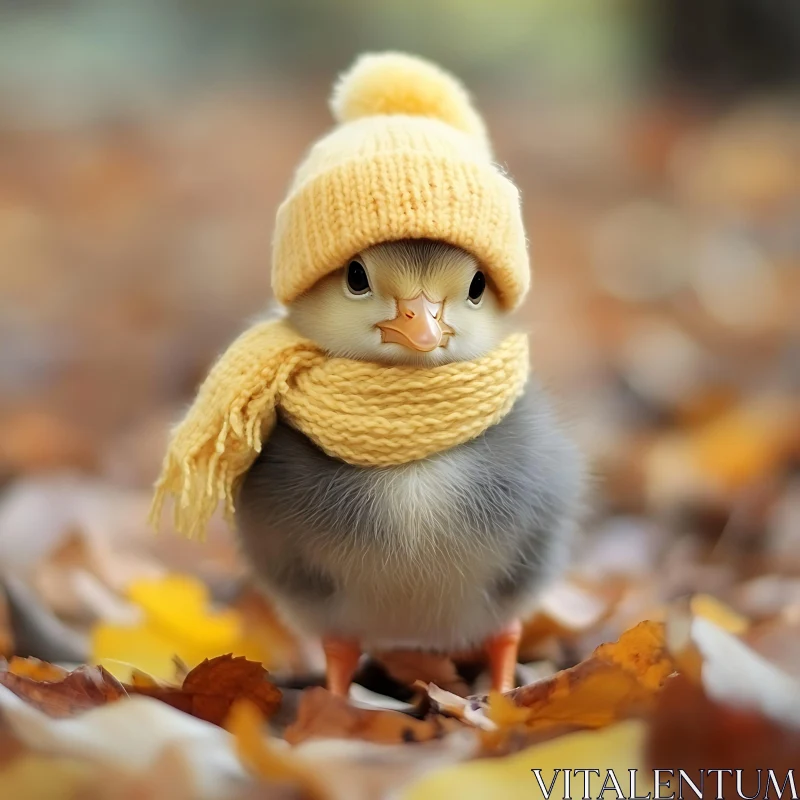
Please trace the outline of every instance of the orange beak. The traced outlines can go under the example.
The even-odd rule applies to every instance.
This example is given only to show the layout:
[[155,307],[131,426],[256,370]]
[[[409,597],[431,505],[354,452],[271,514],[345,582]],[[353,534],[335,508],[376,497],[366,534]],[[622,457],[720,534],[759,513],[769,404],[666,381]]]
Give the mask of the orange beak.
[[397,299],[397,314],[394,319],[379,323],[377,327],[381,330],[383,343],[398,343],[421,352],[429,352],[445,346],[455,331],[442,320],[443,302],[435,303],[429,300],[422,293],[411,299]]

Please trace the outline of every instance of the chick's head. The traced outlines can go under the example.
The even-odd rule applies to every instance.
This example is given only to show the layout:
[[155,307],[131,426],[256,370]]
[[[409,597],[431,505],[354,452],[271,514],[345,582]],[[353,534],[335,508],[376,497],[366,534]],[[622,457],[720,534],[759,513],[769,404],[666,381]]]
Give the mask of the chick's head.
[[329,355],[392,364],[431,366],[477,358],[492,350],[508,332],[507,312],[503,308],[495,290],[479,262],[463,249],[433,240],[403,240],[373,246],[354,256],[338,270],[325,277],[289,306],[289,319],[299,332],[317,342]]

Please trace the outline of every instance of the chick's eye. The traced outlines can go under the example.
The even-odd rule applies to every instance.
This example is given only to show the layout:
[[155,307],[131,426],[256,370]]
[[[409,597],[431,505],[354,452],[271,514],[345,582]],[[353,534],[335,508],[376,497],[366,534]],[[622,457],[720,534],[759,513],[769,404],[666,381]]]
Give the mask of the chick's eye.
[[486,286],[486,280],[483,272],[477,271],[473,277],[468,292],[468,298],[470,302],[477,305],[480,301],[484,293]]
[[369,292],[370,286],[367,274],[363,264],[357,260],[352,260],[347,267],[346,280],[347,288],[351,294],[358,295],[363,295]]

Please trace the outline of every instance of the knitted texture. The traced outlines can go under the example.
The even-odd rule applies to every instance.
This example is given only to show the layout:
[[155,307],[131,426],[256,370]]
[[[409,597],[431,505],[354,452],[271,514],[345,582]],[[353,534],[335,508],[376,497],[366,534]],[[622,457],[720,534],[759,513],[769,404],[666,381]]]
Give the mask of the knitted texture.
[[326,356],[315,343],[298,335],[285,321],[259,323],[241,335],[211,369],[186,417],[173,432],[157,486],[150,519],[157,523],[166,496],[175,495],[175,527],[186,535],[201,534],[220,501],[232,516],[237,483],[254,461],[275,422],[278,409],[287,422],[305,434],[325,452],[350,464],[367,467],[384,467],[411,462],[469,441],[503,418],[523,390],[529,372],[527,336],[513,333],[493,352],[474,361],[454,363],[428,369],[384,365]]
[[408,55],[388,53],[362,56],[336,85],[331,104],[338,126],[316,143],[298,169],[287,197],[278,210],[273,241],[272,289],[277,298],[287,304],[360,251],[378,243],[407,238],[428,238],[444,241],[473,253],[492,280],[505,307],[516,307],[529,289],[530,271],[518,189],[494,162],[484,126],[461,83],[432,63]]

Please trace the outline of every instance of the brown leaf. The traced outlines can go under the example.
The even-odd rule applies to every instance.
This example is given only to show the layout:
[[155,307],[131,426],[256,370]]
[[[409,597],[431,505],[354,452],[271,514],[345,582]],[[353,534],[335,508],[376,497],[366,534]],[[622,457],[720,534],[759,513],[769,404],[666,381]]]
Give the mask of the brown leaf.
[[[0,671],[0,684],[5,686],[27,702],[53,717],[68,717],[97,706],[115,701],[127,695],[124,686],[102,667],[82,666],[68,673],[60,680],[38,680],[33,677],[16,674],[9,669],[9,665],[5,665]],[[47,668],[53,665],[35,665],[28,672],[42,670],[42,674],[50,674]],[[23,670],[18,659],[14,668],[17,672]]]
[[[646,749],[647,766],[651,768],[683,769],[696,784],[699,778],[699,770],[715,766],[729,765],[743,772],[740,796],[761,796],[767,785],[756,787],[759,773],[763,773],[765,782],[768,769],[773,769],[780,783],[785,778],[788,770],[800,764],[800,732],[777,723],[754,711],[731,707],[712,701],[696,683],[681,675],[669,682],[659,700],[651,726]],[[703,798],[718,797],[716,776],[706,776]],[[734,796],[734,776],[722,774],[724,796]]]
[[281,692],[268,679],[268,674],[261,664],[242,657],[235,657],[229,654],[206,660],[190,671],[180,687],[161,684],[137,672],[131,684],[125,687],[130,694],[143,694],[160,700],[184,712],[217,725],[223,725],[232,705],[236,700],[245,699],[255,705],[264,716],[269,717],[277,710],[281,701]]
[[422,742],[440,738],[448,731],[458,726],[458,722],[438,717],[419,720],[398,712],[386,710],[370,710],[353,707],[345,698],[336,696],[319,686],[305,691],[300,701],[296,721],[285,730],[284,737],[292,745],[314,738],[361,739],[377,743],[389,744],[408,742]]

